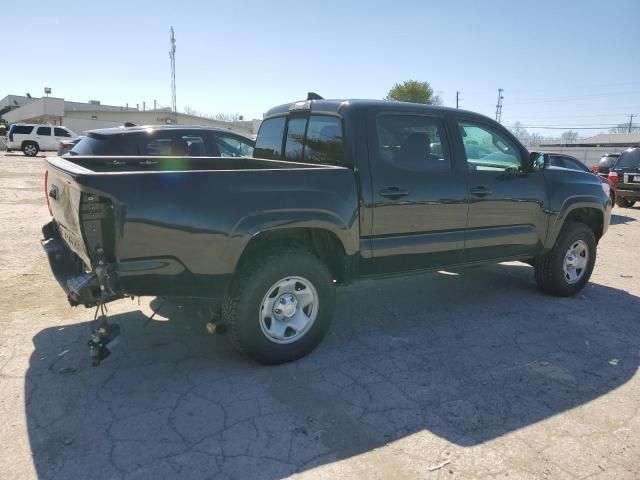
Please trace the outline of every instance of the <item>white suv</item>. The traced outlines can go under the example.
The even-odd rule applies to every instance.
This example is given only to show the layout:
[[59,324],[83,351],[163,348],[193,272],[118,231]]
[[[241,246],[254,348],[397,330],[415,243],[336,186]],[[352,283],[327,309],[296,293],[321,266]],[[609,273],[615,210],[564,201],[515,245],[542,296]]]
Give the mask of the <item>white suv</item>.
[[57,151],[61,140],[70,140],[79,136],[65,127],[48,125],[32,124],[12,124],[9,129],[7,136],[7,150],[21,150],[26,156],[34,156],[40,151]]

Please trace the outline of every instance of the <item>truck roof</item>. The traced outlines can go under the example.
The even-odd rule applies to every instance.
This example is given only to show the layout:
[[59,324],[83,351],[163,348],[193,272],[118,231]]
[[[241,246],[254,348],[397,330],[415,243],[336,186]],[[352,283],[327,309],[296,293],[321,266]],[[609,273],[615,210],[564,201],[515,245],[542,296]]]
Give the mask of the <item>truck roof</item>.
[[354,109],[381,106],[400,110],[402,109],[413,110],[417,107],[426,111],[437,112],[462,112],[478,116],[484,116],[475,112],[447,107],[387,100],[361,99],[324,99],[320,100],[305,100],[284,104],[271,108],[265,115],[266,118],[283,114],[298,110],[308,110],[315,113],[323,113],[327,114],[340,115],[343,110],[348,109]]

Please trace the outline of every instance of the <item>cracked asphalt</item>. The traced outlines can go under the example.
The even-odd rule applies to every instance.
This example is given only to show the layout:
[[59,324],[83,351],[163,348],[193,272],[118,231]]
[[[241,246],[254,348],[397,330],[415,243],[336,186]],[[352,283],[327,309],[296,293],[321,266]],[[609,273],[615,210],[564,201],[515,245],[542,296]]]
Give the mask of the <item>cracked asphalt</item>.
[[590,284],[574,299],[551,298],[537,291],[530,266],[512,263],[354,284],[338,290],[336,319],[327,338],[311,355],[293,364],[263,368],[236,354],[225,337],[205,334],[205,319],[194,307],[148,298],[109,304],[110,320],[122,326],[121,342],[100,368],[91,368],[86,344],[94,311],[69,307],[49,268],[39,243],[41,225],[48,221],[42,182],[42,157],[32,159],[0,152],[0,272],[0,477],[4,479],[277,479],[285,477],[322,479],[487,478],[550,479],[640,479],[640,252],[640,209],[615,208],[610,229],[599,246],[597,264]]

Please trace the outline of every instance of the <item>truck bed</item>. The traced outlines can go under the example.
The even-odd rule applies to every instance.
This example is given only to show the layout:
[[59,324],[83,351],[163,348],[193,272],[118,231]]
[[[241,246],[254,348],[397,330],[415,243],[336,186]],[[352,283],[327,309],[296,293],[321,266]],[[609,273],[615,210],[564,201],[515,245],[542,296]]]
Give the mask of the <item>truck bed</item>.
[[[61,285],[96,284],[94,277],[102,271],[113,279],[112,296],[133,295],[152,295],[209,297],[215,292],[224,292],[248,240],[264,231],[299,225],[330,229],[356,251],[358,247],[358,198],[354,172],[348,168],[249,158],[90,157],[47,158],[47,195],[54,221],[46,228],[45,239],[51,239],[50,248],[54,257],[74,259],[66,262]],[[76,296],[76,303],[90,304],[88,292]],[[73,302],[73,291],[66,293]]]

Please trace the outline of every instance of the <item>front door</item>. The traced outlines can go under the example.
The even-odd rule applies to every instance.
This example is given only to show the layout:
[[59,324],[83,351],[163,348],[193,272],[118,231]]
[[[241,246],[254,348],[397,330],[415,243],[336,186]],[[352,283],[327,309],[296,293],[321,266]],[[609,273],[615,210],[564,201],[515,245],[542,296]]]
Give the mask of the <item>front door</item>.
[[500,126],[462,118],[456,123],[460,133],[456,150],[467,162],[467,182],[469,190],[469,210],[465,241],[465,261],[470,262],[520,256],[532,256],[539,252],[546,236],[548,217],[545,213],[547,193],[542,170],[530,172],[526,164],[527,153]]
[[365,273],[382,273],[434,267],[461,262],[464,245],[464,231],[467,219],[467,192],[465,171],[455,166],[444,119],[437,115],[401,112],[371,112],[368,117],[369,159],[372,178],[373,202],[371,245],[373,259],[365,267]]
[[55,137],[52,136],[52,127],[48,126],[41,126],[37,127],[36,134],[36,140],[38,144],[40,150],[44,151],[57,150],[57,144],[55,141]]

